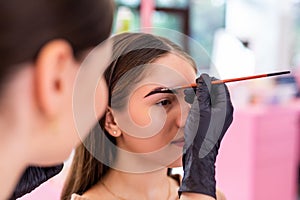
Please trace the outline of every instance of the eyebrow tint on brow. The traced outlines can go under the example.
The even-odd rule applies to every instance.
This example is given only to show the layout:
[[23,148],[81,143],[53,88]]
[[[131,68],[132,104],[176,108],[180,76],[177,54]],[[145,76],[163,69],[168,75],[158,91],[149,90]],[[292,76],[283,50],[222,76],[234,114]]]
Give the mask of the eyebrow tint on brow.
[[157,87],[159,88],[156,88],[150,92],[146,95],[143,97],[145,98],[152,95],[159,93],[173,93],[171,94],[175,93],[176,93],[176,92],[168,88],[161,87]]

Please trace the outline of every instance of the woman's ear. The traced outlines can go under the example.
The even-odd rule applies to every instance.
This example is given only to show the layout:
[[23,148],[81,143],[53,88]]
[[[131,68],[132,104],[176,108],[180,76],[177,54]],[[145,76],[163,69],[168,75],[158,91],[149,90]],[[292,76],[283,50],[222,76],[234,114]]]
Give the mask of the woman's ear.
[[113,137],[117,137],[121,136],[122,132],[117,123],[116,122],[112,109],[108,107],[105,116],[106,114],[105,119],[105,128],[109,134],[113,136]]

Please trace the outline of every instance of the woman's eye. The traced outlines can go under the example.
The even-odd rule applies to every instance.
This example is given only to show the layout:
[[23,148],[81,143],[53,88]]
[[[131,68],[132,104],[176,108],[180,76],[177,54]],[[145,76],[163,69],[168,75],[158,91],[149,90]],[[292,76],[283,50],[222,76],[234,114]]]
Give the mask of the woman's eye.
[[161,101],[155,104],[161,106],[165,106],[172,103],[171,102],[171,101],[166,99]]

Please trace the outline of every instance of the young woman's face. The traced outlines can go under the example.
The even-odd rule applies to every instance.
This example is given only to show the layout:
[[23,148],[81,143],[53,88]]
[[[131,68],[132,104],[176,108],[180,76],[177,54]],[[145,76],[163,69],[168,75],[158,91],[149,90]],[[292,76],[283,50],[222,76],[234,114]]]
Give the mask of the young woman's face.
[[168,54],[157,59],[152,63],[146,66],[146,74],[142,81],[137,83],[129,96],[126,108],[121,111],[115,111],[116,121],[122,132],[121,136],[117,138],[117,146],[124,150],[142,155],[154,162],[162,164],[169,167],[174,167],[181,166],[181,160],[182,148],[184,144],[184,127],[190,105],[185,102],[183,90],[179,90],[175,93],[157,93],[144,97],[156,88],[170,88],[189,84],[195,82],[196,75],[195,70],[190,63],[183,58],[175,54]]

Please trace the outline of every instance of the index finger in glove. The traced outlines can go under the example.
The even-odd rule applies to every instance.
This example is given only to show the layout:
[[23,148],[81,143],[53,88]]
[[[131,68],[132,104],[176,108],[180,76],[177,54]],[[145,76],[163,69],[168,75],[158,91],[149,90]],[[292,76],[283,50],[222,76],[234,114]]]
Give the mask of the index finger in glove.
[[230,98],[227,86],[224,84],[211,84],[211,81],[218,80],[214,77],[210,77],[206,74],[202,74],[196,81],[197,82],[196,95],[190,111],[189,116],[186,123],[185,130],[185,136],[186,144],[184,149],[188,148],[192,143],[199,151],[199,157],[201,158],[205,156],[215,147],[219,148],[220,143],[225,133],[232,121],[232,117],[233,109]]
[[196,93],[194,97],[193,103],[189,112],[187,120],[185,126],[185,132],[184,130],[185,136],[185,142],[184,151],[188,148],[193,144],[194,145],[199,149],[205,136],[210,123],[211,115],[211,103],[209,91],[211,86],[210,82],[210,78],[207,74],[203,74],[196,80],[197,84],[197,88],[195,89]]
[[227,86],[224,84],[216,84],[212,85],[210,93],[211,95],[211,118],[209,126],[205,137],[202,143],[199,153],[199,157],[201,158],[205,156],[215,147],[219,150],[220,143],[226,132],[232,122],[233,118],[233,107],[230,98]]

